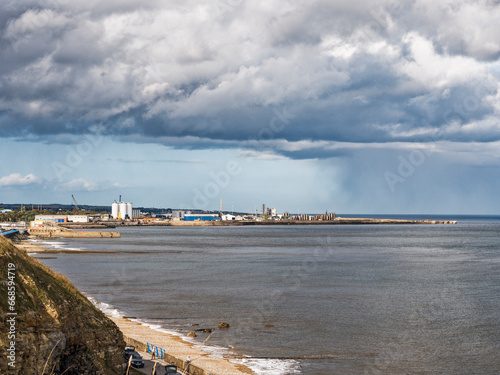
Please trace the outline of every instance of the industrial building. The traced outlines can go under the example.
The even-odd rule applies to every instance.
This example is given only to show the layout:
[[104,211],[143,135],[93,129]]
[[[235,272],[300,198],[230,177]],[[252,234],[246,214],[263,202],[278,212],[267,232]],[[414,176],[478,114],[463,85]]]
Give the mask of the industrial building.
[[185,214],[184,217],[184,221],[214,221],[219,220],[219,215],[217,214]]
[[66,215],[36,215],[35,217],[35,221],[41,222],[62,223],[68,222],[68,216]]
[[186,213],[187,214],[191,214],[191,211],[181,210],[172,210],[172,218],[181,219],[183,219]]
[[229,214],[224,214],[224,216],[223,214],[221,218],[222,220],[223,221],[231,221],[236,220],[236,216]]
[[111,208],[112,214],[113,219],[132,219],[133,217],[133,212],[132,203],[127,203],[123,202],[119,201],[121,202],[115,202],[113,203]]
[[90,220],[88,215],[69,215],[67,216],[68,222],[79,223],[88,223]]
[[88,223],[90,220],[88,215],[35,215],[35,219],[32,223],[32,226],[42,226],[46,223],[72,223],[70,222],[77,223]]

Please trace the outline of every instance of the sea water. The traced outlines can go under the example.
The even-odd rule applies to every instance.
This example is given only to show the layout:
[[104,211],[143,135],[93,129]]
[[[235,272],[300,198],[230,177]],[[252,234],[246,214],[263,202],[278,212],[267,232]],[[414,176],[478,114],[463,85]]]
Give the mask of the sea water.
[[[120,227],[121,239],[73,239],[56,240],[56,247],[75,251],[53,255],[57,259],[40,259],[50,267],[65,275],[83,292],[107,311],[119,315],[131,316],[157,329],[183,336],[196,328],[211,328],[215,330],[203,347],[216,356],[229,356],[262,374],[500,374],[500,217],[439,217],[448,220],[459,220],[458,225],[381,225],[198,227]],[[192,341],[201,344],[209,335],[201,333]],[[229,323],[230,329],[216,329],[221,321]],[[77,250],[100,251],[94,254]]]

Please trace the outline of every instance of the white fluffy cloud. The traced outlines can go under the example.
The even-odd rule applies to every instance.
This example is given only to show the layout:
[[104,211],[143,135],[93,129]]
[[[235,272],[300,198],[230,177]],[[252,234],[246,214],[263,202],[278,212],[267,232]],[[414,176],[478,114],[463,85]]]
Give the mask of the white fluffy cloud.
[[52,185],[54,191],[66,191],[91,192],[104,191],[112,189],[121,189],[128,188],[131,186],[118,183],[113,183],[108,181],[102,182],[98,182],[91,180],[83,178],[76,178],[65,182],[55,183]]
[[81,178],[75,179],[56,185],[55,188],[56,191],[97,191],[102,189],[98,183]]
[[36,184],[42,182],[42,179],[38,177],[33,174],[29,174],[24,176],[18,173],[14,173],[0,178],[0,187],[16,186],[20,186]]

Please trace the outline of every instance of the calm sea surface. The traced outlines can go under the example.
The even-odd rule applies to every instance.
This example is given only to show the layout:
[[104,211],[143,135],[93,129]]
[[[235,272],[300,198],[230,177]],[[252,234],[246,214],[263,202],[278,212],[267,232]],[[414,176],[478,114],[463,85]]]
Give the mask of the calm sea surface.
[[[216,331],[207,342],[207,350],[219,355],[239,357],[261,374],[500,374],[500,217],[440,217],[447,220],[460,220],[458,225],[434,225],[218,227],[148,227],[120,228],[122,239],[85,239],[50,241],[53,246],[74,250],[74,253],[55,254],[56,259],[41,259],[46,265],[68,277],[82,292],[100,302],[102,308],[139,319],[158,328],[185,334],[194,328],[216,328],[219,321],[229,322],[230,329]],[[77,250],[98,250],[110,253],[80,254]],[[200,343],[208,337],[201,333],[195,341]]]

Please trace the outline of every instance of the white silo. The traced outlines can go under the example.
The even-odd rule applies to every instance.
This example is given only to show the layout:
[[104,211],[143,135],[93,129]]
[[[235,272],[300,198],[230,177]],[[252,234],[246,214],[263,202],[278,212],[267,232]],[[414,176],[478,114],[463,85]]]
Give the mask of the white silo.
[[119,204],[117,202],[113,202],[115,203],[112,203],[112,216],[115,220],[116,219],[118,218],[119,210]]
[[127,219],[131,219],[133,218],[132,211],[133,207],[132,209],[132,204],[130,203],[126,203],[126,215],[128,215]]
[[122,202],[120,202],[119,205],[119,219],[125,219],[126,217],[127,212],[127,208],[126,203]]

